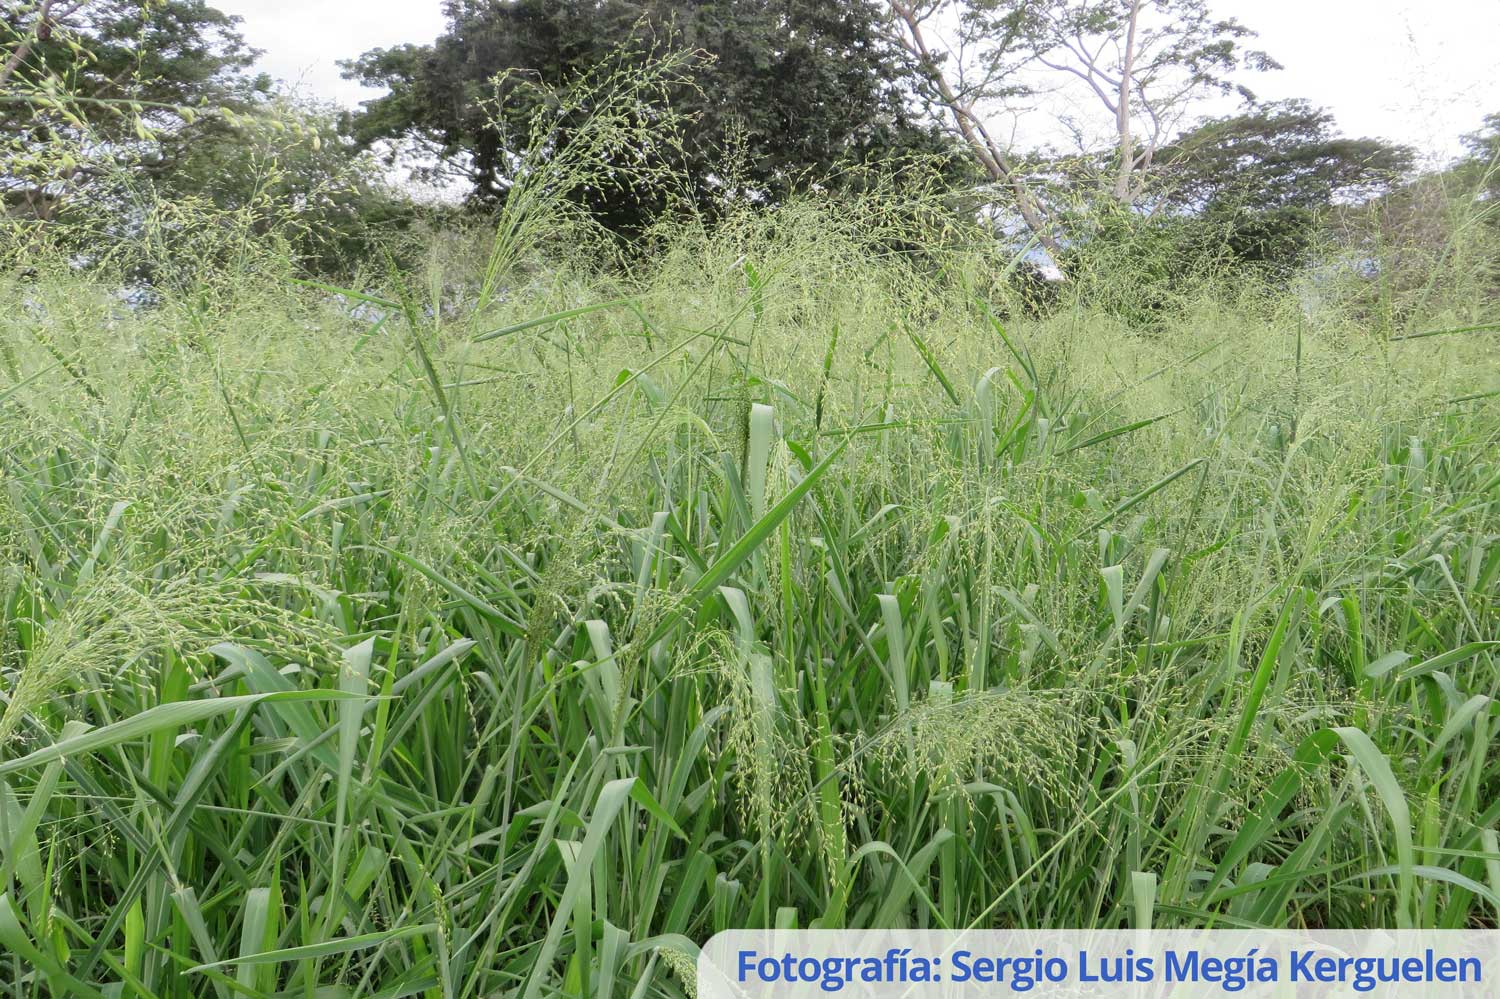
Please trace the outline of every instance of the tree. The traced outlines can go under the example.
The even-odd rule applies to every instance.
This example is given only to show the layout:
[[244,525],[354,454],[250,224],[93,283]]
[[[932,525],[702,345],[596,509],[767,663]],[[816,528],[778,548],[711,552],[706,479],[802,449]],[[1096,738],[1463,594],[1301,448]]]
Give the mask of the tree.
[[0,69],[0,83],[7,88],[7,99],[0,107],[0,126],[6,133],[25,132],[32,140],[45,141],[58,124],[37,113],[39,97],[65,93],[81,106],[86,123],[105,137],[121,137],[136,131],[135,121],[160,122],[177,107],[244,100],[248,93],[269,89],[269,77],[250,79],[245,74],[259,53],[246,45],[236,26],[240,21],[198,0],[75,0],[67,4],[49,0],[29,9],[25,6],[0,15],[0,44],[10,49]]
[[1302,99],[1263,104],[1242,115],[1205,119],[1163,149],[1159,185],[1161,201],[1177,210],[1206,211],[1228,206],[1256,211],[1326,207],[1340,200],[1364,200],[1379,194],[1411,169],[1416,159],[1412,149],[1371,138],[1350,138],[1338,135],[1332,115]]
[[53,32],[87,4],[88,0],[80,0],[68,5],[59,4],[56,0],[44,0],[36,9],[29,23],[24,23],[20,20],[21,10],[12,11],[5,16],[6,33],[13,48],[0,67],[0,87],[21,69],[36,47],[51,41]]
[[[951,121],[952,128],[992,184],[1009,193],[1024,224],[1055,259],[1063,253],[1063,242],[1019,159],[992,135],[987,120],[987,108],[992,102],[1029,95],[1033,88],[1018,77],[1021,69],[1036,56],[1029,43],[1040,28],[1043,3],[1024,0],[1001,6],[989,1],[955,5],[951,0],[890,0],[892,36],[906,54],[908,70],[921,98]],[[960,27],[958,53],[941,52],[929,41],[925,25],[942,15],[955,15]]]
[[221,121],[213,141],[191,143],[178,151],[171,168],[155,180],[156,193],[169,200],[197,200],[210,216],[237,213],[259,234],[274,230],[288,242],[302,268],[321,273],[345,273],[369,261],[373,245],[386,235],[408,227],[421,213],[408,196],[385,181],[378,163],[338,130],[338,111],[333,106],[277,94],[258,105],[254,114],[237,116],[232,125]]
[[[561,87],[610,65],[626,67],[672,50],[693,49],[702,54],[691,76],[671,94],[674,110],[694,123],[679,139],[681,172],[691,181],[690,195],[704,211],[736,198],[775,202],[806,183],[830,180],[838,165],[879,162],[900,153],[938,150],[942,141],[910,110],[892,54],[878,34],[874,0],[830,4],[815,0],[454,0],[448,4],[449,28],[434,44],[373,50],[346,65],[346,75],[391,92],[366,104],[352,126],[362,144],[405,139],[424,143],[436,156],[441,171],[463,177],[481,202],[501,198],[514,182],[518,151],[546,89]],[[637,199],[598,199],[592,206],[613,229],[635,229],[663,205],[639,191]]]
[[1299,99],[1265,104],[1243,114],[1204,120],[1160,150],[1151,207],[1176,215],[1195,215],[1220,231],[1237,258],[1293,266],[1305,248],[1318,215],[1338,205],[1367,201],[1388,191],[1410,173],[1416,160],[1414,150],[1377,139],[1340,137],[1331,114]]
[[198,0],[73,0],[0,15],[8,53],[0,58],[5,94],[0,103],[0,189],[19,224],[12,233],[42,236],[73,259],[113,265],[135,279],[158,283],[175,273],[204,274],[215,254],[233,251],[232,230],[263,235],[274,231],[306,267],[322,270],[342,269],[367,256],[371,235],[410,221],[410,205],[380,182],[378,167],[338,132],[334,110],[277,95],[269,78],[247,73],[254,56],[237,31],[238,20]]
[[198,0],[158,0],[149,4],[129,0],[46,1],[0,14],[0,42],[8,49],[0,73],[6,93],[0,103],[0,184],[11,207],[45,218],[56,212],[72,194],[123,166],[157,175],[167,172],[186,148],[214,138],[224,119],[194,109],[251,109],[270,87],[269,77],[252,78],[245,73],[256,56],[236,30],[238,20]]
[[[1171,137],[1194,101],[1208,93],[1242,91],[1230,78],[1237,69],[1275,67],[1263,53],[1243,50],[1240,43],[1254,34],[1236,21],[1212,19],[1203,0],[888,0],[890,33],[908,56],[908,69],[926,104],[944,116],[992,182],[1007,193],[1022,221],[1056,260],[1063,258],[1070,235],[1063,232],[1065,211],[1052,208],[1048,194],[1060,164],[1032,164],[996,139],[990,123],[1036,96],[1046,74],[1062,74],[1085,85],[1088,99],[1108,112],[1113,144],[1107,154],[1093,154],[1105,162],[1110,179],[1104,186],[1118,203],[1132,206],[1147,190],[1158,147]],[[930,40],[928,25],[942,23],[953,41],[940,48]]]
[[1236,71],[1280,68],[1264,53],[1242,47],[1255,33],[1234,19],[1214,19],[1205,0],[1058,0],[1042,7],[1032,42],[1039,65],[1080,80],[1112,122],[1115,140],[1112,196],[1122,204],[1132,204],[1146,192],[1158,148],[1176,132],[1196,101],[1206,95],[1237,93],[1250,102],[1254,95],[1233,79]]

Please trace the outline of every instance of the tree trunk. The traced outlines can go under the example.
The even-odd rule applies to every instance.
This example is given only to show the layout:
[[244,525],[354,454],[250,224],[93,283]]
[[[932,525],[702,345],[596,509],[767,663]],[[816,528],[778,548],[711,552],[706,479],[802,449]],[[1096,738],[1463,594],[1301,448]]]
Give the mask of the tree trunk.
[[1123,64],[1116,105],[1119,159],[1114,194],[1118,202],[1127,203],[1133,201],[1132,180],[1134,161],[1134,146],[1131,119],[1131,94],[1133,65],[1136,53],[1136,39],[1141,0],[1133,0],[1129,16]]
[[941,101],[951,114],[962,137],[977,161],[993,181],[1009,188],[1014,194],[1018,210],[1024,222],[1057,263],[1064,248],[1044,219],[1040,205],[1005,153],[991,138],[972,106],[965,104],[936,65],[932,57],[914,10],[900,0],[890,0],[891,8],[905,25],[911,40],[907,48],[928,70],[931,83],[936,87]]

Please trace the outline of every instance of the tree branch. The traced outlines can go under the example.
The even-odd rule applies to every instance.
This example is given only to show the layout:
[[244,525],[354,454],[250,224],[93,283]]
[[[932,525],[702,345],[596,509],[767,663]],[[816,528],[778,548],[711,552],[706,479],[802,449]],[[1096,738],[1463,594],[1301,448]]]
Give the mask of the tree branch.
[[46,41],[50,36],[52,29],[65,19],[84,7],[93,0],[79,0],[62,12],[54,15],[51,10],[56,0],[43,0],[35,23],[30,33],[20,43],[0,69],[0,85],[4,85],[22,64],[37,41]]
[[949,110],[960,134],[981,166],[992,180],[1009,188],[1015,197],[1018,210],[1028,228],[1056,260],[1062,251],[1061,244],[1052,233],[1033,194],[1006,154],[991,137],[972,103],[961,98],[939,68],[923,34],[922,23],[911,5],[901,0],[889,0],[891,9],[904,24],[921,69],[928,77],[928,83],[936,89],[940,102]]

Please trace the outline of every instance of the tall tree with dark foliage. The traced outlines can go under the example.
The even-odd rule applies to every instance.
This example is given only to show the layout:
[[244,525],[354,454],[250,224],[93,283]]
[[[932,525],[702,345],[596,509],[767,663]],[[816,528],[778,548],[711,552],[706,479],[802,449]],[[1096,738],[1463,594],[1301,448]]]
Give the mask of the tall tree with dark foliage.
[[[437,155],[436,171],[463,178],[480,201],[498,199],[510,188],[530,116],[546,91],[612,65],[622,66],[671,50],[695,49],[701,53],[690,83],[677,88],[672,101],[694,124],[680,144],[681,167],[698,208],[711,211],[732,197],[774,202],[810,182],[834,183],[838,165],[885,161],[906,151],[937,151],[944,141],[914,111],[893,53],[879,31],[880,8],[870,0],[833,3],[822,0],[454,0],[447,5],[449,28],[435,43],[373,50],[346,65],[346,75],[391,92],[366,104],[352,124],[357,137],[367,143],[399,138],[419,140]],[[617,230],[637,227],[662,205],[654,198],[627,199],[579,191],[604,222]],[[529,91],[527,81],[545,85]]]

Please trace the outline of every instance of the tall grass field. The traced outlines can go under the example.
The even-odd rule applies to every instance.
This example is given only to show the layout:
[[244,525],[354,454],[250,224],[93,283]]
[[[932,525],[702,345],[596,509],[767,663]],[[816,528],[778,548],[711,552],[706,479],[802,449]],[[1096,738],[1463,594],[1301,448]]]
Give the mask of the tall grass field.
[[286,258],[248,245],[145,300],[54,260],[0,281],[0,995],[10,998],[692,996],[696,949],[717,930],[758,927],[1496,927],[1500,901],[1500,345],[1485,323],[1428,299],[1398,323],[1340,296],[1345,274],[1276,289],[1204,281],[1130,319],[1078,291],[1109,276],[1133,295],[1130,273],[1074,278],[1045,310],[1020,305],[984,259],[914,246],[880,212],[810,201],[669,232],[627,267],[592,267],[565,226],[494,246],[434,237],[416,266],[380,267],[346,287],[300,281]]

